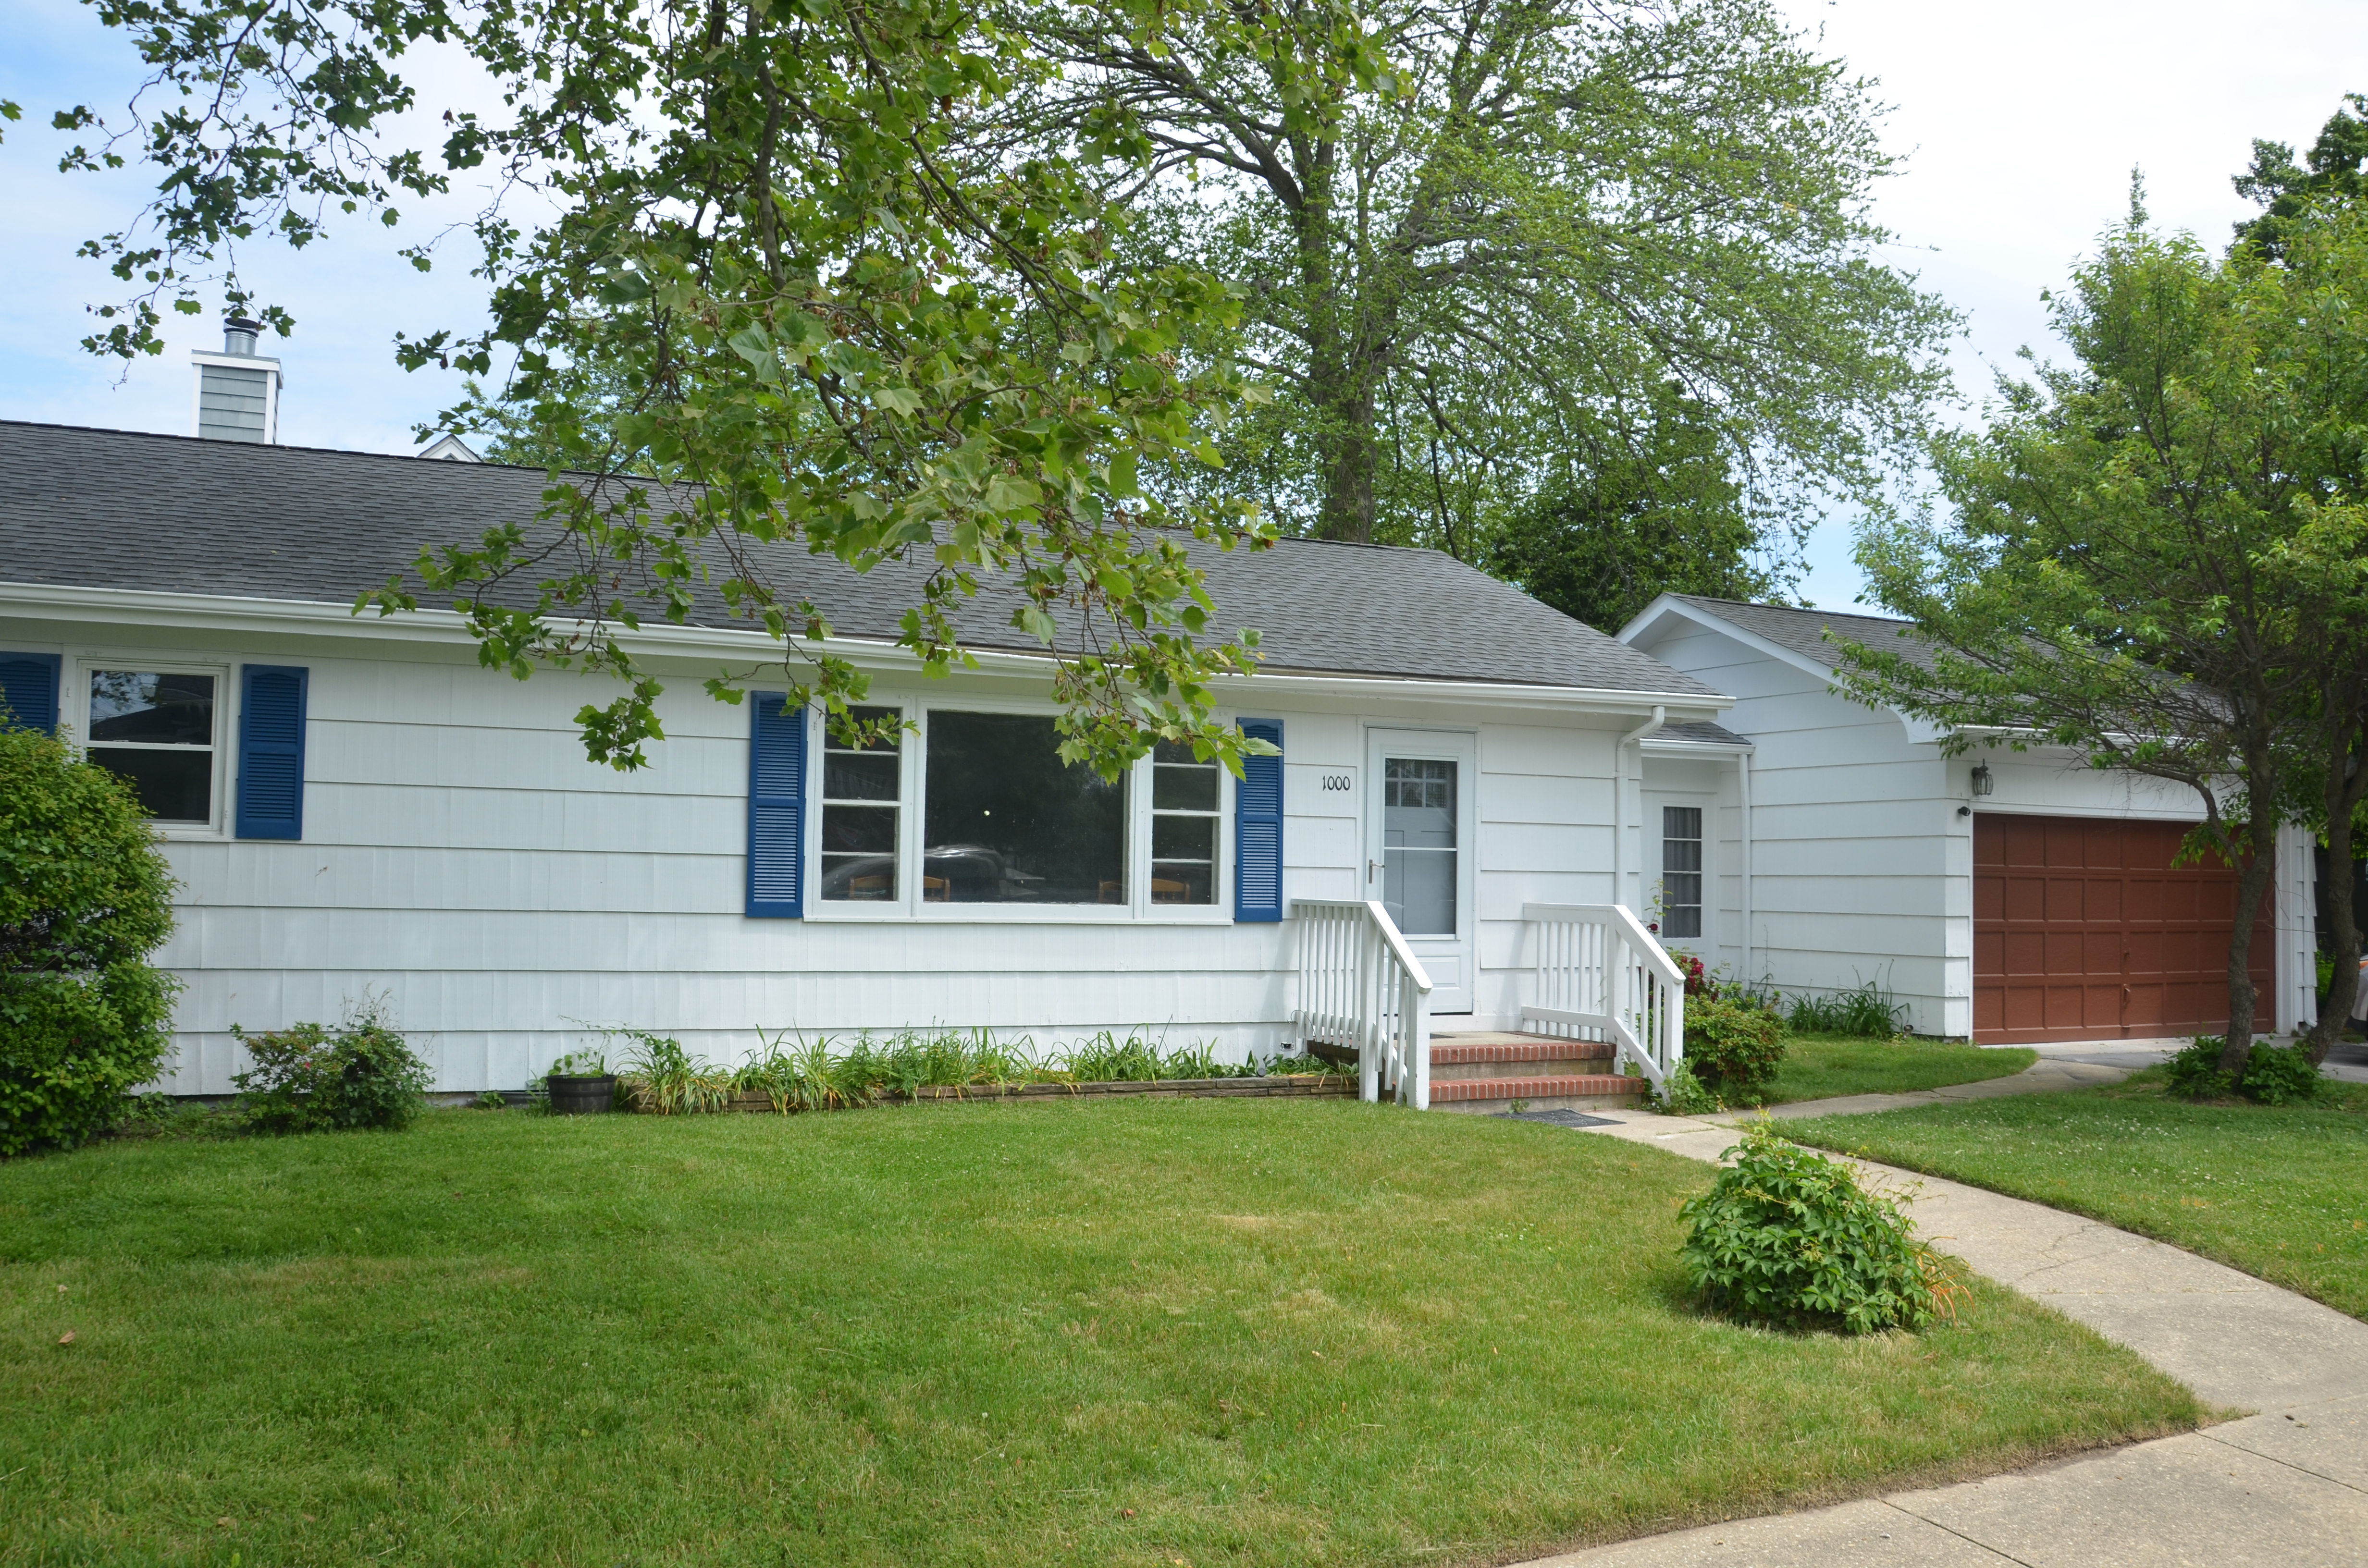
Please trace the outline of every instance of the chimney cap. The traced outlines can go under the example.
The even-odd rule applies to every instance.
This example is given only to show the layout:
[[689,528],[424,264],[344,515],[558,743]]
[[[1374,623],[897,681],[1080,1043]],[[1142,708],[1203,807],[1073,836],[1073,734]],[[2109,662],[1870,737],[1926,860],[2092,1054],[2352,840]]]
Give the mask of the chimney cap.
[[249,358],[254,355],[258,335],[263,329],[263,323],[240,315],[232,315],[223,320],[224,354]]

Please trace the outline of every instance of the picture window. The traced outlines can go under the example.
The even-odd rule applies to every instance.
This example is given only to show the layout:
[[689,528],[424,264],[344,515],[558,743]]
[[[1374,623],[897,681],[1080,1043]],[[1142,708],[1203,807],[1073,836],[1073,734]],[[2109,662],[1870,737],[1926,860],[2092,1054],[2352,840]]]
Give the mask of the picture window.
[[1126,787],[1104,779],[1089,767],[1063,763],[1054,721],[1048,716],[935,710],[928,716],[921,899],[937,903],[1121,904],[1127,903]]

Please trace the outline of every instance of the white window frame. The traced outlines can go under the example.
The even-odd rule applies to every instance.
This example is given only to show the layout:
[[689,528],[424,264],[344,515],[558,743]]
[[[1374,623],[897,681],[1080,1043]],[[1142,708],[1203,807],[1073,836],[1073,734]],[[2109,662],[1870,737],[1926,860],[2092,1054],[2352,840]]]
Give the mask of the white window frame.
[[1127,777],[1125,862],[1129,894],[1124,903],[1061,905],[932,903],[922,899],[928,718],[936,710],[1052,718],[1064,710],[1048,700],[983,695],[974,698],[874,689],[861,706],[894,708],[917,729],[905,732],[899,752],[898,897],[892,901],[825,901],[821,896],[822,760],[826,741],[825,715],[810,710],[807,755],[813,761],[806,797],[805,919],[825,922],[1192,926],[1233,925],[1233,845],[1235,779],[1221,766],[1213,903],[1206,905],[1153,904],[1150,900],[1152,759],[1138,759]]
[[79,747],[90,745],[91,676],[101,671],[211,676],[215,681],[213,761],[209,822],[203,824],[146,820],[166,841],[220,841],[231,838],[233,817],[229,796],[236,779],[232,759],[238,717],[234,664],[148,650],[77,648],[67,658],[65,678],[72,683],[62,696],[62,716]]

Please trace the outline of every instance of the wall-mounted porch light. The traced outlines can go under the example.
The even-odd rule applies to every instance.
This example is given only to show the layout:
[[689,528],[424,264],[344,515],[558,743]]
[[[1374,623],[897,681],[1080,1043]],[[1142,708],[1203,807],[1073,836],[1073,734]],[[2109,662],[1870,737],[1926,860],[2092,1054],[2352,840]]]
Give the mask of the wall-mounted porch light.
[[1990,770],[1985,763],[1975,765],[1971,771],[1971,786],[1973,795],[1977,798],[1989,797],[1993,792],[1994,779]]

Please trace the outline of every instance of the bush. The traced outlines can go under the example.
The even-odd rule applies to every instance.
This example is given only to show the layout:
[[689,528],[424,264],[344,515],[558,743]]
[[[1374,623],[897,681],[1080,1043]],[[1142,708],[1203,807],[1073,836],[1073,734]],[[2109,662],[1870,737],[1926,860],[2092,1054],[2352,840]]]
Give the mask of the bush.
[[2229,1094],[2235,1086],[2218,1062],[2224,1041],[2220,1037],[2197,1037],[2164,1063],[2168,1085],[2172,1094],[2190,1098],[2211,1098]]
[[2238,1088],[2247,1097],[2267,1106],[2306,1104],[2320,1098],[2328,1085],[2306,1046],[2281,1048],[2257,1042],[2251,1047]]
[[1685,1009],[1684,1059],[1702,1085],[1734,1103],[1757,1103],[1774,1078],[1784,1054],[1782,1023],[1772,1014],[1736,1002],[1706,997],[1688,1002]]
[[1791,1327],[1831,1328],[1857,1335],[1894,1328],[1918,1330],[1952,1312],[1961,1287],[1947,1262],[1918,1238],[1898,1199],[1864,1190],[1841,1163],[1782,1140],[1764,1120],[1746,1128],[1733,1165],[1722,1170],[1711,1191],[1684,1204],[1679,1214],[1689,1226],[1679,1255],[1695,1290],[1713,1308],[1740,1317]]
[[300,1023],[285,1030],[252,1035],[233,1028],[253,1060],[251,1070],[234,1075],[240,1117],[254,1131],[278,1133],[367,1129],[398,1130],[410,1124],[423,1108],[433,1074],[384,1019],[381,1007],[367,1005],[351,1012],[336,1030],[316,1023]]
[[1682,1059],[1669,1074],[1660,1108],[1666,1114],[1680,1116],[1698,1115],[1719,1109],[1718,1099],[1703,1085],[1688,1061]]
[[124,1112],[127,1092],[156,1076],[170,1049],[169,1022],[176,981],[146,964],[146,956],[171,933],[174,881],[131,787],[50,734],[9,727],[0,716],[0,1157],[40,1147],[70,1147],[108,1128]]
[[2250,1049],[2242,1074],[2233,1080],[2218,1065],[2224,1044],[2223,1037],[2198,1037],[2164,1063],[2167,1085],[2172,1094],[2195,1100],[2238,1095],[2269,1107],[2305,1104],[2317,1100],[2326,1092],[2326,1081],[2305,1046],[2282,1048],[2257,1041]]

